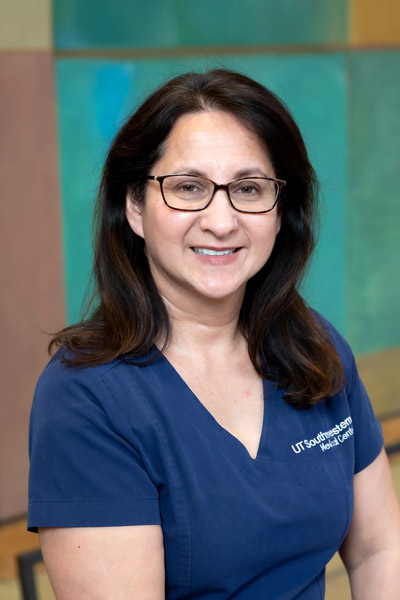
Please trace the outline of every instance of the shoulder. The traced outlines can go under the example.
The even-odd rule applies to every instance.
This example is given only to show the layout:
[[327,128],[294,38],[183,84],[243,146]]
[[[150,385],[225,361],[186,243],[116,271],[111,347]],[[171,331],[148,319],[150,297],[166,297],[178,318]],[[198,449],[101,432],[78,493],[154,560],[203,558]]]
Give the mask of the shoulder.
[[326,332],[333,343],[341,359],[346,360],[352,360],[353,356],[353,353],[349,344],[345,338],[341,335],[330,321],[320,313],[313,309],[310,309],[310,312],[313,318],[324,330]]
[[[63,362],[64,350],[60,350],[50,361],[39,378],[32,407],[30,423],[29,450],[31,464],[30,473],[30,496],[29,527],[63,527],[121,525],[152,523],[159,523],[157,492],[145,467],[152,459],[151,447],[155,437],[150,419],[145,406],[139,415],[138,407],[142,406],[141,398],[135,393],[124,393],[118,394],[107,379],[107,375],[123,367],[123,361],[114,361],[105,365],[82,368],[74,368]],[[127,380],[126,368],[117,379]],[[126,406],[131,408],[131,413],[127,414]],[[125,391],[130,387],[125,383]]]
[[65,363],[63,359],[69,357],[62,347],[51,359],[39,378],[33,399],[30,422],[30,449],[43,444],[48,448],[62,443],[63,447],[81,447],[83,443],[101,446],[105,441],[114,439],[125,440],[131,448],[136,447],[137,443],[136,434],[145,431],[152,437],[152,417],[151,406],[152,398],[144,388],[143,380],[146,376],[141,367],[127,363],[118,359],[103,365],[78,368]]
[[65,361],[72,357],[64,348],[60,348],[51,359],[39,377],[35,391],[34,404],[37,399],[44,401],[62,397],[76,398],[85,395],[89,397],[101,390],[105,373],[118,365],[120,361],[115,361],[102,365],[86,367],[78,367],[70,365]]
[[62,346],[50,360],[38,378],[37,390],[51,389],[54,385],[58,387],[62,384],[63,388],[78,385],[91,388],[101,385],[109,378],[110,374],[114,370],[118,372],[117,377],[123,377],[123,373],[128,370],[131,372],[150,364],[154,364],[154,355],[151,353],[144,355],[133,360],[129,359],[119,358],[103,364],[83,366],[76,366],[68,362],[69,359],[73,359],[73,354]]
[[318,312],[313,309],[310,309],[311,314],[316,322],[319,324],[326,333],[333,344],[341,362],[344,371],[346,387],[351,386],[357,371],[355,359],[353,352],[349,343],[337,330],[331,322]]
[[65,361],[73,356],[62,347],[57,352],[51,359],[39,377],[34,396],[32,408],[32,423],[41,417],[49,420],[51,416],[59,420],[63,418],[68,414],[71,419],[77,419],[79,415],[91,415],[103,413],[110,419],[114,420],[126,412],[139,411],[144,417],[149,411],[149,400],[155,396],[157,391],[162,388],[162,374],[158,374],[160,361],[154,361],[154,354],[144,355],[134,360],[120,358],[101,365],[78,367],[70,365]]
[[321,409],[336,420],[336,426],[341,430],[342,424],[338,417],[340,411],[347,411],[344,416],[350,415],[351,426],[346,425],[349,417],[343,419],[343,425],[347,427],[345,434],[341,432],[337,437],[339,443],[346,441],[354,436],[355,459],[354,472],[356,473],[363,469],[375,459],[381,450],[383,442],[381,426],[375,416],[369,397],[359,376],[354,356],[350,346],[344,338],[326,318],[313,310],[313,315],[329,336],[337,351],[343,367],[345,378],[344,385],[340,393],[327,400]]
[[64,432],[79,429],[87,430],[89,421],[101,421],[106,419],[106,411],[104,405],[105,394],[102,382],[102,376],[105,366],[99,367],[76,368],[71,366],[63,361],[69,354],[61,347],[51,359],[39,377],[36,387],[32,404],[30,424],[31,442],[38,434],[42,435],[45,431],[47,436],[55,434],[60,435]]

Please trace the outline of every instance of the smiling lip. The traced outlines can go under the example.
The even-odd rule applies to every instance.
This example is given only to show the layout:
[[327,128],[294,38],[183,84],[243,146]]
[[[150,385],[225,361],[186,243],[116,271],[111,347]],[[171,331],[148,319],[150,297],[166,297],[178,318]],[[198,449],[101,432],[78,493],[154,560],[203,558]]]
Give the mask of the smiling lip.
[[219,248],[191,247],[197,261],[205,265],[217,267],[217,266],[224,267],[236,263],[240,254],[241,247]]
[[237,252],[238,248],[220,249],[205,248],[197,247],[192,247],[192,250],[197,254],[205,256],[226,256],[231,255]]

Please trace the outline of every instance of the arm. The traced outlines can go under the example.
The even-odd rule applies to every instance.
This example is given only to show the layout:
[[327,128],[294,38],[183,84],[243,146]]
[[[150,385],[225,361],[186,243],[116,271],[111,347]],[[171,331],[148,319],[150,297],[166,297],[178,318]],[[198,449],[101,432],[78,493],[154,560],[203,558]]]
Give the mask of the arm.
[[353,600],[375,600],[379,598],[383,600],[395,600],[399,598],[400,580],[400,512],[395,490],[393,486],[389,464],[384,449],[374,462],[355,476],[354,483],[354,513],[351,525],[340,551],[341,556],[349,575]]
[[79,598],[92,600],[164,600],[164,556],[162,532],[160,525],[81,528],[41,528],[39,532],[43,555],[50,580],[57,600],[75,600]]

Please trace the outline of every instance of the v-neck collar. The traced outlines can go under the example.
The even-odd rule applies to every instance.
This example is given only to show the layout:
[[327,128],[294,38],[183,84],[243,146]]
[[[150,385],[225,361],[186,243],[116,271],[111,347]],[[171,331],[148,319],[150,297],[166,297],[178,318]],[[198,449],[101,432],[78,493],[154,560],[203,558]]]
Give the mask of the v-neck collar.
[[[268,398],[271,394],[273,383],[263,379],[263,421],[258,445],[257,452],[255,457],[251,456],[245,445],[232,433],[222,425],[219,422],[200,400],[180,374],[164,354],[161,359],[179,382],[181,387],[185,390],[187,396],[192,402],[195,409],[209,425],[208,431],[218,444],[224,439],[234,446],[251,461],[255,462],[259,459],[263,458],[265,447],[265,440],[267,424],[267,410]],[[225,448],[220,448],[223,452]]]

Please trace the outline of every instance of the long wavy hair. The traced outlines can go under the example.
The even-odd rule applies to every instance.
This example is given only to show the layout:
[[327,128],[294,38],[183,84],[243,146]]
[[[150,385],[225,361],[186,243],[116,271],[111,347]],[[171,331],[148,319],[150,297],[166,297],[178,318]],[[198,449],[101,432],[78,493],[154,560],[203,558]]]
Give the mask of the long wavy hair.
[[271,255],[261,270],[248,281],[238,323],[248,343],[249,356],[259,374],[276,382],[277,387],[284,389],[286,401],[298,408],[305,408],[337,392],[343,381],[343,370],[337,353],[321,322],[306,305],[298,290],[315,242],[314,229],[317,212],[317,181],[298,127],[287,109],[277,97],[259,83],[239,73],[222,69],[201,73],[186,73],[171,80],[150,95],[119,131],[111,146],[105,163],[95,211],[94,228],[94,270],[95,290],[84,315],[79,323],[66,327],[56,334],[50,342],[49,351],[63,344],[67,350],[64,360],[72,366],[88,366],[102,364],[117,358],[134,361],[154,350],[156,341],[163,340],[162,352],[168,346],[170,335],[169,316],[151,274],[145,252],[144,240],[132,231],[126,219],[125,210],[127,193],[133,193],[137,202],[145,202],[146,183],[143,179],[162,155],[168,137],[176,121],[184,114],[216,110],[228,112],[256,135],[268,154],[278,178],[286,180],[287,184],[280,195],[278,207],[281,217],[281,227]]

